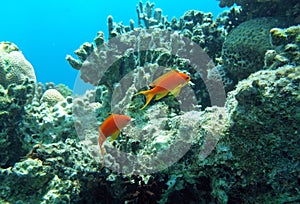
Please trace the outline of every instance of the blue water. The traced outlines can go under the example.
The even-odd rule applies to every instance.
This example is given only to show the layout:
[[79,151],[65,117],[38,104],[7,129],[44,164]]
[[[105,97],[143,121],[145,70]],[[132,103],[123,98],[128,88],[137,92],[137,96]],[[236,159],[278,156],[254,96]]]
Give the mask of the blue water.
[[[122,1],[118,0],[113,1],[93,0],[48,0],[50,1],[20,0],[1,1],[1,16],[0,41],[9,41],[15,43],[34,67],[38,82],[54,82],[55,84],[64,83],[72,89],[78,72],[71,67],[65,60],[66,54],[72,54],[83,42],[92,42],[97,32],[101,30],[107,35],[107,16],[111,14],[116,22],[122,21],[124,25],[129,25],[129,20],[132,19],[137,22],[136,6],[139,1],[137,0]],[[158,0],[154,1],[156,8],[162,8],[164,15],[168,15],[170,21],[173,16],[178,17],[183,15],[185,11],[192,9],[213,13],[215,18],[222,10],[218,5],[218,1],[210,0],[211,1],[179,0],[175,1]]]

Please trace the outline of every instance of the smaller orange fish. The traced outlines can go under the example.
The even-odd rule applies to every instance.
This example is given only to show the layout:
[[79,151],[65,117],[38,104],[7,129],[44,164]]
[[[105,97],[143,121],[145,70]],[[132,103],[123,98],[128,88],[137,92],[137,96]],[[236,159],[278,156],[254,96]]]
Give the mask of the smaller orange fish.
[[164,97],[170,93],[176,97],[180,92],[181,88],[185,86],[190,80],[190,76],[186,74],[173,69],[172,70],[166,73],[158,78],[150,84],[149,85],[150,87],[154,87],[152,89],[144,91],[142,91],[136,94],[136,95],[143,94],[146,98],[146,102],[144,106],[140,109],[144,109],[150,102],[155,95],[155,100],[158,100]]
[[100,125],[99,130],[99,134],[98,141],[101,153],[103,158],[104,158],[105,151],[102,145],[103,145],[104,141],[111,135],[110,142],[116,139],[120,133],[121,129],[122,129],[127,125],[128,125],[131,120],[131,117],[124,115],[116,114],[112,114]]

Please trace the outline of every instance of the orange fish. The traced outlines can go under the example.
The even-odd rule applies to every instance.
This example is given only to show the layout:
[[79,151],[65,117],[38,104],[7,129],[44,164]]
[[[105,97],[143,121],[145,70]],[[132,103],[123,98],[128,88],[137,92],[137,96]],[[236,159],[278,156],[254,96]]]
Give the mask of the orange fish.
[[150,102],[155,95],[155,100],[158,100],[164,97],[170,93],[174,95],[176,97],[180,92],[181,88],[187,84],[190,80],[190,76],[184,73],[172,69],[172,70],[161,76],[151,83],[151,84],[148,85],[153,88],[149,90],[139,92],[135,95],[143,94],[146,98],[146,102],[145,105],[140,109],[144,109]]
[[105,140],[111,135],[110,142],[116,139],[120,133],[120,130],[124,128],[127,124],[128,125],[131,120],[131,117],[124,115],[116,114],[112,114],[100,125],[99,130],[99,134],[98,141],[100,148],[102,156],[103,158],[105,152],[103,147],[102,146]]

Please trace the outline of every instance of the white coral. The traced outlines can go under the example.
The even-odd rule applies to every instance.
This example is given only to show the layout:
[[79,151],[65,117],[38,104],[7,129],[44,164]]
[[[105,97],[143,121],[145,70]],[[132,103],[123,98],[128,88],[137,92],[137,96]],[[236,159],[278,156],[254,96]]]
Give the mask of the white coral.
[[65,99],[60,92],[55,89],[49,89],[45,91],[41,99],[41,102],[44,102],[48,104],[49,105],[54,105],[61,101],[65,100]]
[[28,62],[20,51],[14,50],[7,50],[5,46],[0,46],[0,80],[2,85],[6,87],[10,84],[14,83],[17,84],[22,84],[25,80],[27,78],[32,81],[36,82],[36,78],[34,70],[32,65]]

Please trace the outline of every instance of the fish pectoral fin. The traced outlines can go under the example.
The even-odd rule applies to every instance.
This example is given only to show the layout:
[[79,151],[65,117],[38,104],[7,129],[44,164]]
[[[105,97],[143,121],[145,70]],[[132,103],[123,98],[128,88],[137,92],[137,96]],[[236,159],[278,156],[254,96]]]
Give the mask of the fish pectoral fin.
[[111,135],[113,136],[111,136],[109,141],[111,142],[115,140],[119,135],[120,134],[120,130],[116,131],[116,132]]
[[184,86],[180,85],[174,89],[170,92],[174,97],[176,97],[180,94],[181,88]]
[[156,95],[155,98],[155,100],[159,100],[164,97],[170,92],[167,91]]

